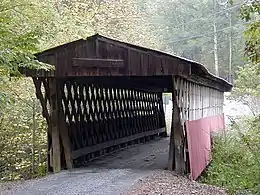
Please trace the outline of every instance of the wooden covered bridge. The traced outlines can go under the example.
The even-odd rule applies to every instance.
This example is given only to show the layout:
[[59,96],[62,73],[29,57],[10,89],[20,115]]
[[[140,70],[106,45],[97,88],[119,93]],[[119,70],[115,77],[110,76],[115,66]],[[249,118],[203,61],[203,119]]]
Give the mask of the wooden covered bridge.
[[36,88],[36,94],[42,105],[43,115],[47,119],[48,129],[48,165],[49,171],[59,172],[61,169],[81,166],[98,156],[129,145],[144,142],[159,136],[166,136],[166,126],[163,105],[162,93],[172,92],[173,108],[173,115],[170,142],[168,168],[181,174],[189,172],[194,180],[207,165],[210,153],[210,131],[224,129],[223,104],[224,92],[232,90],[231,84],[209,73],[201,64],[164,53],[111,39],[97,34],[84,40],[83,39],[53,48],[37,54],[38,60],[55,66],[55,70],[48,71],[23,69],[26,76],[32,77]]

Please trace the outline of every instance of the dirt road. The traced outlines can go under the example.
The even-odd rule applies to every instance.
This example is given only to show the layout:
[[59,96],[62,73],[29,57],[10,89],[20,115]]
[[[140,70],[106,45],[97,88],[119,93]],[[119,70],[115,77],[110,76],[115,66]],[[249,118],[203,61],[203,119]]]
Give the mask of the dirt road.
[[119,151],[94,161],[89,166],[71,171],[64,171],[58,174],[48,176],[42,179],[26,181],[8,185],[2,187],[0,194],[25,195],[75,195],[111,195],[120,194],[124,192],[136,182],[140,179],[151,174],[155,169],[163,169],[167,167],[168,147],[168,138],[167,138],[136,146]]
[[168,149],[169,138],[159,140],[121,150],[96,160],[87,167],[82,168],[71,171],[64,171],[60,173],[36,180],[32,180],[0,186],[0,194],[3,195],[112,195],[127,194],[140,195],[163,194],[161,195],[182,194],[187,195],[194,194],[221,195],[226,193],[222,190],[209,186],[190,181],[187,178],[174,175],[172,172],[162,170],[167,167]]

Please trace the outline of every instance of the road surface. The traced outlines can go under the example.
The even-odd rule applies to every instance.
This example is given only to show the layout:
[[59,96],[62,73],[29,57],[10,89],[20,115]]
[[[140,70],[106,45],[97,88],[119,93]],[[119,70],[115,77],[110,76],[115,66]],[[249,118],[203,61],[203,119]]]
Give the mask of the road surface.
[[168,149],[169,138],[165,138],[156,141],[152,141],[148,143],[124,149],[100,158],[89,164],[89,166],[69,171],[64,171],[60,173],[36,180],[31,180],[12,184],[2,187],[0,194],[7,195],[75,195],[115,195],[125,193],[134,183],[139,181],[142,178],[149,175],[159,169],[164,169],[167,167]]

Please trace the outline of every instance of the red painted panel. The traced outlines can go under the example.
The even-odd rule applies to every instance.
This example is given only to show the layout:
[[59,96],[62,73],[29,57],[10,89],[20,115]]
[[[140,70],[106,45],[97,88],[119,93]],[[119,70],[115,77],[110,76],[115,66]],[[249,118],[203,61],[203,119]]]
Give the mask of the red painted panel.
[[211,138],[210,134],[213,132],[219,132],[223,130],[224,130],[225,126],[224,119],[224,114],[220,114],[222,115],[218,115],[191,121],[186,121],[186,125],[188,141],[188,146],[190,163],[191,177],[192,180],[196,180],[209,163],[211,159]]

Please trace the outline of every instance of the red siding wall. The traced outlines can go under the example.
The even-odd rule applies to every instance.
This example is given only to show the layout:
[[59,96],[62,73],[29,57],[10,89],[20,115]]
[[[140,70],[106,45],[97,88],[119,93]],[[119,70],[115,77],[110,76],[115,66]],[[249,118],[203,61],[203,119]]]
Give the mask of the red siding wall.
[[190,121],[186,121],[186,125],[188,140],[188,146],[190,163],[191,177],[192,180],[196,180],[209,163],[211,159],[211,141],[210,134],[213,132],[219,132],[225,129],[224,120],[224,114],[220,114],[222,115],[218,115],[204,118],[198,120]]

